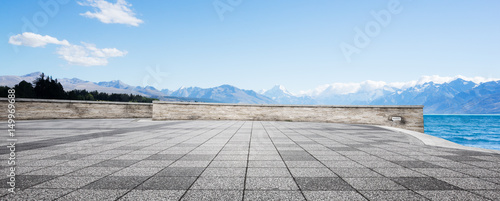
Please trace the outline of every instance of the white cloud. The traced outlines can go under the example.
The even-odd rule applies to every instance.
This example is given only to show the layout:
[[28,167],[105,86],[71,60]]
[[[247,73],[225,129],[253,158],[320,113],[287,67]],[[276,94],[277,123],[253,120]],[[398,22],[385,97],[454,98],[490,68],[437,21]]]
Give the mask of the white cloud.
[[418,80],[411,81],[407,82],[396,82],[388,83],[381,81],[373,81],[369,80],[361,82],[355,83],[336,83],[321,85],[312,90],[302,91],[298,94],[304,95],[315,96],[341,95],[362,92],[367,92],[379,90],[383,89],[391,91],[395,89],[405,89],[430,82],[438,84],[448,83],[457,79],[460,78],[466,81],[471,81],[477,84],[485,82],[494,81],[500,80],[496,78],[472,77],[467,77],[459,75],[454,77],[444,77],[436,75],[430,76],[423,76]]
[[125,51],[121,51],[114,48],[110,48],[98,49],[94,44],[82,43],[84,45],[76,45],[62,46],[58,48],[57,53],[62,59],[66,60],[70,64],[74,65],[89,66],[103,66],[108,64],[108,58],[113,57],[120,57],[125,55],[128,53]]
[[46,35],[44,36],[37,34],[29,32],[24,32],[24,33],[9,37],[9,43],[15,45],[23,45],[33,47],[43,47],[48,44],[53,44],[60,45],[57,49],[56,53],[60,55],[60,58],[64,59],[70,64],[74,65],[89,66],[102,66],[108,64],[108,58],[115,57],[121,57],[126,55],[128,51],[122,51],[115,48],[105,48],[101,49],[97,48],[95,44],[86,43],[82,42],[82,45],[77,45],[71,44],[66,40],[59,40],[56,38]]
[[56,38],[46,35],[44,36],[37,34],[29,32],[23,32],[25,33],[15,35],[10,37],[9,39],[9,43],[15,45],[21,45],[33,47],[43,47],[48,44],[67,45],[69,45],[69,43],[66,39],[61,41]]
[[139,26],[143,21],[135,17],[135,13],[129,8],[133,5],[127,3],[125,0],[118,0],[115,4],[102,0],[88,0],[85,2],[78,2],[79,5],[86,6],[90,6],[95,8],[94,12],[89,11],[79,14],[89,18],[95,18],[106,24],[112,23],[125,24],[135,26]]

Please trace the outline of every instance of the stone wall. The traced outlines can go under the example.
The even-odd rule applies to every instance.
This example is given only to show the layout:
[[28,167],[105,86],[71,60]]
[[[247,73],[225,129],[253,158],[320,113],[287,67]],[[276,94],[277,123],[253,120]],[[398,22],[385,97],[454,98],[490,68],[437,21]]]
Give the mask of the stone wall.
[[255,105],[233,104],[193,103],[153,101],[153,120],[247,120],[270,121],[292,121],[315,122],[326,122],[335,123],[358,124],[383,125],[397,127],[420,132],[424,132],[423,117],[423,106],[314,106],[292,105]]
[[[103,118],[151,118],[152,114],[152,104],[150,103],[109,102],[99,101],[85,101],[63,100],[31,99],[16,98],[15,106],[16,111],[15,116],[17,120],[40,119],[54,119]],[[3,111],[0,117],[0,119],[7,119],[7,108],[8,102],[6,98],[0,98],[0,105]]]
[[[380,125],[396,127],[420,132],[424,132],[423,119],[423,106],[314,106],[292,105],[258,105],[236,104],[201,103],[173,102],[156,101],[152,103],[139,103],[92,101],[53,100],[35,99],[26,99],[16,98],[16,120],[39,119],[117,118],[151,118],[155,120],[238,120],[281,121],[322,122],[338,123]],[[0,115],[0,119],[7,119],[7,98],[0,98],[0,106],[4,112]]]

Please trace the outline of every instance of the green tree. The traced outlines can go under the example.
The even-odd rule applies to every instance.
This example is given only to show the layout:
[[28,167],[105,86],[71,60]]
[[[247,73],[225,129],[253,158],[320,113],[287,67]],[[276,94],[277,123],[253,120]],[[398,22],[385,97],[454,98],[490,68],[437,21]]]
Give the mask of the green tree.
[[14,86],[15,91],[16,93],[16,97],[23,98],[35,98],[36,96],[34,89],[32,84],[27,82],[24,80],[18,84]]
[[36,97],[38,98],[53,99],[62,99],[67,98],[67,95],[63,88],[63,86],[55,78],[55,80],[50,77],[45,78],[45,77],[44,73],[42,73],[39,78],[36,79],[34,83],[35,85],[34,89]]
[[7,86],[0,86],[0,97],[7,97],[8,95],[8,90],[11,89]]

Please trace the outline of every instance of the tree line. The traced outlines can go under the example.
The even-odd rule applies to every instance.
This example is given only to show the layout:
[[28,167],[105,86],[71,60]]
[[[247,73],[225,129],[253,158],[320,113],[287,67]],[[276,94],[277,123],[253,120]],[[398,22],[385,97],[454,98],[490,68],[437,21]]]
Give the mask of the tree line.
[[[36,79],[33,84],[29,83],[24,80],[14,86],[16,94],[16,98],[28,98],[51,99],[83,100],[96,101],[108,101],[131,102],[146,102],[150,103],[154,100],[158,100],[159,99],[150,98],[139,95],[129,94],[123,94],[113,93],[109,94],[104,92],[81,90],[76,89],[69,91],[65,91],[61,83],[54,79],[50,76],[46,76],[42,73],[39,78]],[[9,87],[5,86],[0,86],[0,97],[7,97]]]

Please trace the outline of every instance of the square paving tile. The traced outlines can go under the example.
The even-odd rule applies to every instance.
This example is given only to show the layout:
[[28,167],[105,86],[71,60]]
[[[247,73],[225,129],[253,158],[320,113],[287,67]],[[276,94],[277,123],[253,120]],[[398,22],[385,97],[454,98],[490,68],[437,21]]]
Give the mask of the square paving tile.
[[357,190],[404,190],[406,189],[402,186],[387,178],[344,178],[344,180]]
[[79,188],[99,179],[101,178],[99,177],[77,177],[67,176],[63,176],[45,182],[32,187],[33,188],[44,188],[59,189],[63,189],[67,188],[74,189]]
[[[16,182],[16,188],[21,189],[26,189],[33,186],[56,178],[56,176],[50,175],[17,175],[15,176]],[[11,187],[6,183],[8,182],[10,178],[5,178],[0,180],[2,189],[3,188],[7,188]]]
[[128,200],[132,201],[139,200],[179,200],[181,197],[185,192],[184,190],[132,190],[118,200],[122,201]]
[[305,191],[303,192],[308,201],[309,200],[319,200],[317,201],[324,200],[335,200],[356,201],[365,201],[366,199],[360,194],[355,191]]
[[17,189],[15,194],[10,193],[4,197],[1,198],[1,200],[53,200],[58,198],[59,197],[63,196],[63,195],[72,191],[71,189],[34,189],[31,188],[22,190]]
[[290,171],[293,177],[337,177],[337,175],[329,169],[327,168],[289,168]]
[[135,189],[140,190],[186,190],[193,184],[196,179],[196,177],[164,177],[154,176],[147,180]]
[[456,186],[452,185],[448,183],[438,179],[430,177],[397,177],[393,178],[390,178],[394,181],[412,190],[458,190],[460,189]]
[[477,178],[439,178],[439,179],[451,184],[459,187],[463,189],[476,190],[500,190],[500,185],[487,181]]
[[193,185],[191,189],[203,189],[222,190],[243,190],[244,186],[244,177],[199,177]]
[[192,176],[196,177],[200,175],[202,175],[201,174],[205,168],[201,167],[169,167],[160,171],[156,176],[160,176],[179,177],[185,177]]
[[418,191],[416,192],[432,200],[448,200],[452,201],[461,200],[465,201],[466,200],[485,200],[485,198],[479,195],[474,194],[470,192],[463,190],[448,190],[444,191]]
[[297,183],[302,191],[343,191],[354,190],[350,185],[340,178],[336,177],[297,177],[299,178],[295,178]]
[[299,190],[296,183],[295,182],[291,177],[276,177],[272,178],[266,177],[265,178],[261,177],[248,177],[246,181],[246,189],[249,190]]
[[428,199],[412,191],[409,191],[406,190],[402,191],[361,191],[362,194],[369,200],[397,201],[406,200],[427,201]]
[[204,172],[203,172],[201,176],[206,176],[204,177],[212,176],[216,176],[235,177],[245,177],[246,169],[247,168],[206,168]]
[[132,189],[147,179],[149,177],[137,176],[107,176],[87,185],[82,188],[87,189]]
[[92,165],[95,167],[127,167],[139,161],[137,160],[108,160]]
[[216,200],[227,201],[238,200],[242,200],[243,196],[243,191],[231,190],[189,190],[183,198],[182,200],[186,200],[186,201],[190,200],[194,201],[205,200]]
[[79,189],[66,195],[58,199],[59,200],[67,201],[82,200],[108,201],[109,200],[110,201],[115,200],[125,194],[129,190],[117,190],[97,189]]
[[244,200],[247,201],[259,201],[278,200],[297,201],[301,201],[305,200],[304,196],[302,195],[300,191],[273,191],[267,190],[263,191],[257,190],[247,190],[246,192],[245,190],[245,195]]
[[247,171],[247,177],[291,177],[291,175],[289,172],[287,168],[248,168]]

